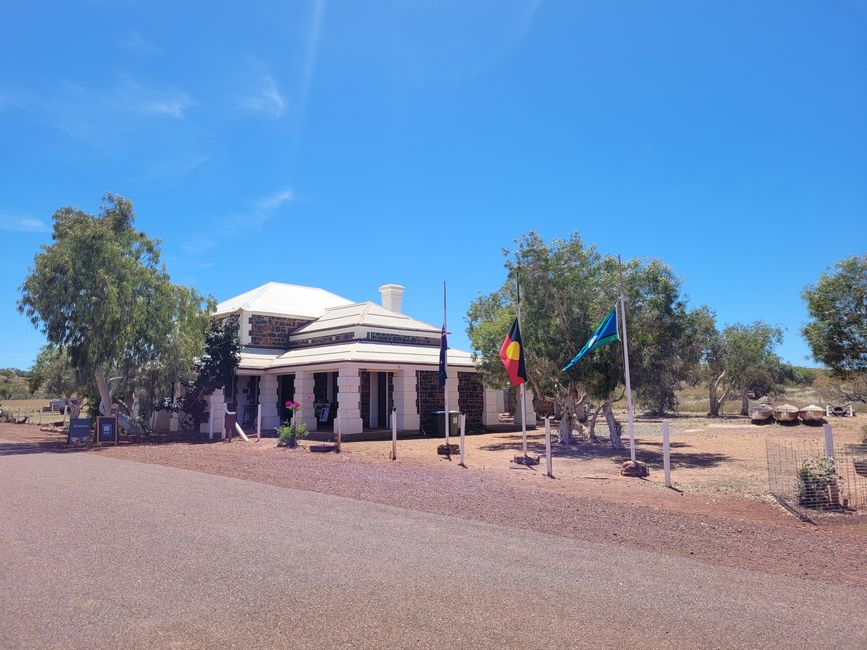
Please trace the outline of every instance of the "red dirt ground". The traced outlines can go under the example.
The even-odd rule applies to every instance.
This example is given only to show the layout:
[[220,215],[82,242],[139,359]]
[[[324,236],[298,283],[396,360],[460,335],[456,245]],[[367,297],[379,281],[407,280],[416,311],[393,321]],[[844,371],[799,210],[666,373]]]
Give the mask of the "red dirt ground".
[[[639,422],[637,454],[652,466],[649,480],[623,478],[618,474],[619,462],[628,457],[602,445],[582,445],[558,453],[554,461],[555,480],[544,477],[544,469],[518,469],[508,461],[521,449],[520,434],[489,434],[467,437],[467,469],[435,455],[436,440],[399,441],[397,462],[388,460],[391,442],[361,442],[345,444],[341,454],[311,454],[304,445],[294,450],[276,448],[274,438],[248,443],[169,442],[159,436],[152,442],[82,450],[66,450],[64,434],[41,432],[37,426],[0,424],[0,456],[21,453],[88,453],[193,470],[291,488],[308,490],[547,533],[554,535],[699,559],[709,563],[867,587],[867,523],[864,518],[846,517],[846,524],[804,524],[775,504],[768,495],[763,443],[766,436],[817,438],[822,430],[808,427],[753,427],[741,421],[706,421],[700,418],[683,418],[672,422],[673,476],[677,492],[663,487],[658,424],[650,420]],[[835,425],[836,439],[850,442],[864,418]],[[530,432],[531,453],[543,452],[542,430]]]

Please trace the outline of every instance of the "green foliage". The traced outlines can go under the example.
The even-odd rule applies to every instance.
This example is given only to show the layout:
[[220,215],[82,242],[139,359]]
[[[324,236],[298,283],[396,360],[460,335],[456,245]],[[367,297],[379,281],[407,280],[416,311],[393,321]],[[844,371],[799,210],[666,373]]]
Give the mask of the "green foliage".
[[811,320],[802,330],[815,359],[829,368],[836,377],[849,378],[855,375],[867,373],[867,256],[853,256],[839,261],[832,270],[823,274],[816,285],[805,288],[803,294]]
[[781,360],[774,350],[782,341],[782,330],[778,327],[772,326],[761,321],[757,321],[749,325],[737,324],[725,328],[722,332],[722,353],[728,380],[732,387],[740,392],[746,391],[755,399],[774,393],[782,381],[784,368]]
[[239,322],[237,316],[231,316],[221,320],[211,319],[205,335],[204,352],[195,364],[195,378],[184,383],[185,392],[176,408],[193,416],[196,428],[202,419],[205,406],[203,397],[231,383],[240,362],[240,351]]
[[290,424],[289,421],[285,421],[277,428],[278,438],[278,446],[295,446],[297,440],[308,436],[309,432],[306,425],[302,423],[296,424]]
[[61,348],[50,345],[44,345],[40,350],[29,376],[29,385],[31,392],[42,391],[47,397],[70,397],[80,390],[80,383],[72,366],[68,354]]
[[31,396],[33,392],[30,388],[29,383],[29,372],[13,368],[0,369],[0,398],[7,399],[25,399]]
[[[522,330],[530,384],[537,396],[556,400],[569,392],[585,392],[596,400],[608,400],[621,383],[624,375],[621,345],[609,345],[594,351],[566,373],[560,370],[588,339],[602,317],[617,303],[620,292],[620,269],[617,258],[600,254],[593,245],[585,245],[577,233],[548,243],[533,231],[522,236],[515,251],[505,251],[507,278],[503,286],[491,295],[477,297],[468,310],[467,319],[469,336],[479,370],[488,386],[505,386],[508,380],[497,353],[516,311],[515,278],[520,275],[522,298]],[[707,310],[687,310],[679,279],[660,261],[629,260],[623,263],[623,280],[626,303],[632,383],[638,399],[654,411],[675,407],[674,387],[695,372],[704,345],[699,328],[707,319]]]
[[788,385],[802,387],[806,387],[814,385],[818,376],[818,372],[812,368],[800,367],[787,364],[782,364],[781,377],[782,381]]
[[[69,207],[61,208],[54,214],[53,243],[43,246],[22,286],[18,307],[46,336],[50,345],[63,350],[79,384],[90,384],[104,376],[118,375],[116,390],[130,404],[135,402],[134,396],[143,397],[143,404],[151,405],[157,392],[164,391],[189,373],[195,357],[201,354],[205,328],[214,303],[191,289],[173,284],[160,259],[160,242],[135,229],[132,203],[122,197],[107,193],[97,216]],[[106,381],[97,383],[103,400],[112,401]]]
[[837,486],[838,477],[836,460],[832,457],[819,456],[807,458],[803,461],[797,475],[798,480],[797,489],[798,501],[800,505],[811,507],[826,507],[833,503],[833,496],[830,491]]

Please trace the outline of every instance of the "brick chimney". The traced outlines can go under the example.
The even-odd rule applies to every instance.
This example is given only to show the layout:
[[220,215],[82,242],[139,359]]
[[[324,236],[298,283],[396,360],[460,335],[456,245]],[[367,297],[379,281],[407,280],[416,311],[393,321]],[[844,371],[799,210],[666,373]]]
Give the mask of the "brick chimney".
[[379,287],[381,295],[381,300],[383,307],[394,312],[401,313],[402,301],[402,296],[405,289],[404,285],[394,284],[386,284]]

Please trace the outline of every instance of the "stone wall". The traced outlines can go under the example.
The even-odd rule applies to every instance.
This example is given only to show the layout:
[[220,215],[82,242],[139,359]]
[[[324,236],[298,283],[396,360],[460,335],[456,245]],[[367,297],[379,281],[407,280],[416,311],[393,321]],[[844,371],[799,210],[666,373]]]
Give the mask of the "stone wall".
[[257,347],[285,349],[289,349],[289,334],[306,323],[312,322],[309,320],[251,314],[249,318],[249,325],[250,345]]
[[371,341],[416,345],[435,346],[439,346],[441,342],[440,338],[429,337],[414,335],[407,335],[391,333],[373,332],[368,332],[367,339]]
[[350,342],[354,340],[354,334],[350,332],[333,335],[326,335],[294,340],[289,345],[290,349],[302,348],[314,346],[333,344],[337,343]]
[[370,371],[360,371],[360,409],[361,417],[365,427],[370,427],[370,401],[371,397],[370,392]]
[[416,371],[417,379],[417,408],[420,418],[420,426],[429,435],[434,435],[435,427],[432,411],[444,409],[444,391],[438,384],[438,371],[433,371]]
[[477,373],[471,372],[458,372],[459,410],[466,415],[466,432],[482,432],[482,417],[484,409],[484,387]]

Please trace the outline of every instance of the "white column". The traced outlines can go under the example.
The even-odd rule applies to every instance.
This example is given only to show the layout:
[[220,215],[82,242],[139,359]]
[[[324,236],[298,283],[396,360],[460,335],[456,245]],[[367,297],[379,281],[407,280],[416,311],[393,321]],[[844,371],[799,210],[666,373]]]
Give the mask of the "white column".
[[458,369],[450,367],[448,369],[448,374],[445,388],[448,392],[448,402],[450,411],[459,411],[459,396],[458,385],[459,381],[458,376]]
[[209,404],[209,431],[213,431],[213,439],[221,439],[224,428],[224,424],[225,404],[223,390],[219,389],[212,393],[208,398]]
[[314,402],[314,373],[302,370],[297,370],[294,376],[294,401],[298,402],[303,406],[300,415],[300,423],[305,424],[309,431],[315,431],[317,427]]
[[363,432],[363,423],[360,411],[360,377],[358,368],[354,365],[339,369],[337,382],[338,388],[338,408],[337,415],[339,420],[338,425],[342,436],[350,434]]
[[397,410],[397,417],[398,429],[402,431],[418,431],[420,424],[420,420],[417,408],[417,379],[415,370],[403,369],[394,373],[394,390],[393,395],[394,405]]
[[483,426],[494,426],[499,424],[499,409],[502,402],[502,395],[503,391],[499,389],[484,388],[484,399]]
[[[526,407],[527,427],[535,427],[537,423],[536,412],[535,414],[533,403],[534,396],[532,390],[526,387]],[[520,392],[518,400],[519,400],[514,418],[515,425],[521,425]]]
[[262,418],[261,425],[263,430],[275,429],[280,423],[278,408],[277,409],[279,377],[275,375],[268,375],[264,374],[260,376],[259,385],[259,402],[261,405],[261,412]]

